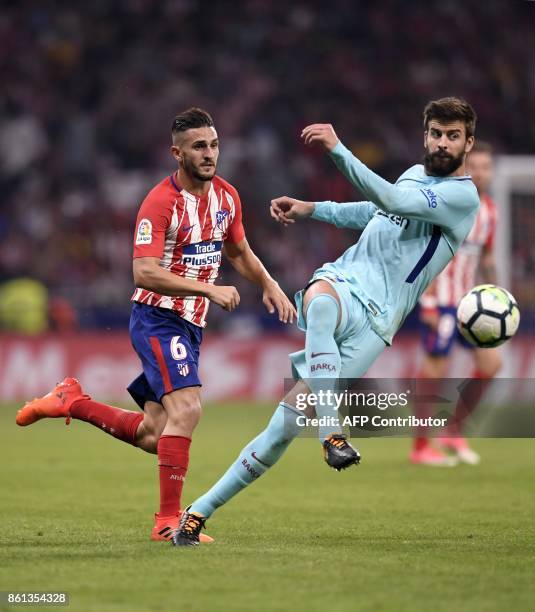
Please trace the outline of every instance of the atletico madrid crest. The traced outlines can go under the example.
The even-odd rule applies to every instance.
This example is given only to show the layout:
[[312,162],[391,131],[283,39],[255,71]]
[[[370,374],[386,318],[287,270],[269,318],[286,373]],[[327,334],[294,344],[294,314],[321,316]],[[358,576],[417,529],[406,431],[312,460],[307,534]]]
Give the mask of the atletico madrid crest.
[[216,224],[219,228],[222,225],[225,219],[229,214],[230,213],[226,210],[221,210],[216,212]]
[[180,375],[185,377],[186,376],[189,374],[189,365],[187,364],[179,364],[177,367]]

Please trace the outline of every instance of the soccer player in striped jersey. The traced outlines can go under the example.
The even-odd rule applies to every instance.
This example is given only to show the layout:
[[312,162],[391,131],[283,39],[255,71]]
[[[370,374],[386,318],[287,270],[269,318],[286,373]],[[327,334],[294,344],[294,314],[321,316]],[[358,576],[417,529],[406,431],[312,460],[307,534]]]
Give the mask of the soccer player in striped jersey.
[[[482,282],[496,284],[496,268],[493,250],[497,223],[497,208],[488,193],[493,170],[492,147],[487,142],[477,141],[467,158],[467,169],[477,189],[480,200],[480,208],[473,227],[455,256],[420,298],[420,319],[422,326],[422,340],[425,354],[420,373],[421,378],[441,379],[448,376],[452,350],[455,342],[470,351],[474,362],[472,378],[488,380],[495,376],[501,366],[500,349],[476,348],[465,341],[458,331],[456,325],[456,308],[461,298],[475,285],[478,271]],[[447,436],[437,439],[436,444],[437,448],[430,443],[424,428],[417,431],[410,457],[412,463],[434,466],[453,466],[459,461],[470,464],[479,464],[480,457],[468,444],[461,434],[462,423],[475,408],[486,386],[484,382],[472,388],[469,402],[466,398],[456,408],[455,418],[451,425]],[[422,405],[422,418],[429,408]]]
[[[306,331],[305,350],[289,355],[297,382],[280,403],[266,429],[247,445],[220,480],[183,513],[179,529],[172,539],[175,546],[197,546],[204,522],[221,506],[273,466],[298,434],[303,416],[317,416],[322,424],[318,431],[325,460],[330,467],[339,470],[358,463],[360,456],[347,440],[329,402],[321,402],[320,392],[334,390],[339,379],[355,379],[361,377],[393,338],[406,317],[435,276],[446,266],[471,230],[479,205],[476,188],[465,172],[465,158],[473,146],[476,117],[471,105],[457,98],[446,98],[428,103],[424,111],[424,165],[413,165],[392,185],[367,168],[340,141],[330,124],[316,124],[306,127],[302,134],[305,144],[318,143],[327,151],[342,174],[370,200],[365,202],[305,202],[284,196],[272,201],[271,214],[278,222],[287,225],[308,217],[343,227],[363,230],[359,240],[334,262],[325,264],[315,272],[309,284],[296,297],[299,326]],[[304,411],[297,409],[308,403]]]
[[130,325],[130,334],[133,346],[141,360],[143,372],[127,389],[144,413],[128,411],[96,402],[84,393],[77,379],[67,378],[45,396],[28,403],[18,412],[16,422],[23,427],[45,417],[66,417],[86,421],[121,440],[158,456],[160,489],[160,507],[151,536],[155,540],[166,540],[179,525],[181,492],[188,468],[191,437],[201,415],[201,399],[198,367],[199,351],[210,301],[230,312],[238,306],[240,297],[235,287],[215,285],[223,253],[241,275],[261,288],[264,304],[270,313],[277,311],[280,321],[292,323],[296,313],[294,307],[251,249],[245,237],[240,199],[236,188],[215,174],[219,152],[219,142],[212,118],[202,109],[190,108],[175,118],[172,127],[172,154],[178,163],[178,170],[155,186],[142,203],[136,222],[133,269],[135,285]]

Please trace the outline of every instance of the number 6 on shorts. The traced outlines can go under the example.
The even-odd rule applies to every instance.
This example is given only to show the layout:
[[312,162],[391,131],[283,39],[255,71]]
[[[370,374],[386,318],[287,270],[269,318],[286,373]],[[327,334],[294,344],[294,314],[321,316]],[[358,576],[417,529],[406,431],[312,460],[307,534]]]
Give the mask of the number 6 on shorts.
[[171,340],[170,346],[171,354],[174,360],[184,360],[187,356],[187,352],[184,344],[179,342],[181,336],[174,336]]

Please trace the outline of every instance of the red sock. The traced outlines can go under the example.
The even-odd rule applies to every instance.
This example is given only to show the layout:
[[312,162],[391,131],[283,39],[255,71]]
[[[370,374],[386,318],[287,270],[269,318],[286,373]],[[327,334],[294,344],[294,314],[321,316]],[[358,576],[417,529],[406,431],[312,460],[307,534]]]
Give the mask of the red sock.
[[73,402],[70,411],[71,417],[80,420],[90,423],[116,438],[135,446],[137,429],[140,423],[144,418],[142,413],[125,410],[96,402],[90,399],[83,399]]
[[[424,426],[417,426],[414,432],[415,436],[413,442],[413,448],[415,451],[419,451],[426,447],[429,443],[429,436],[428,427]],[[422,420],[433,416],[433,411],[432,406],[423,401],[414,405],[413,409],[415,417]],[[418,375],[418,379],[427,381],[424,387],[426,394],[433,395],[437,392],[435,382],[425,376],[423,372]]]
[[413,448],[415,451],[419,451],[425,448],[429,443],[428,438],[426,437],[415,437],[413,441]]
[[472,380],[467,382],[462,390],[455,409],[454,417],[448,431],[451,436],[460,436],[462,432],[462,428],[464,423],[478,405],[482,397],[491,381],[491,379],[480,371],[476,369],[472,372]]
[[181,494],[187,471],[189,462],[189,449],[192,439],[180,436],[162,435],[158,442],[157,450],[159,466],[160,494],[160,516],[174,516],[180,511]]

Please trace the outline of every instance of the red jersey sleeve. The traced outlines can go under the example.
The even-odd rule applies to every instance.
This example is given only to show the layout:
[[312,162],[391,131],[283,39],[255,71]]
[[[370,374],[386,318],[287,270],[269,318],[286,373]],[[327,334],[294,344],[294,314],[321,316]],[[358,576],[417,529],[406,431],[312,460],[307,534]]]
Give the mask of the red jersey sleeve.
[[133,258],[148,257],[156,257],[160,258],[163,256],[166,230],[170,222],[170,213],[167,198],[161,189],[155,188],[146,196],[139,210],[137,218],[134,239]]
[[496,232],[497,220],[497,209],[496,205],[492,199],[487,196],[486,201],[488,207],[489,215],[489,230],[487,239],[484,245],[485,250],[490,251],[494,249],[495,236]]
[[242,208],[239,195],[236,189],[227,183],[227,189],[231,195],[234,201],[235,211],[234,219],[227,229],[227,236],[225,240],[235,244],[241,242],[245,237],[245,232],[242,220]]

